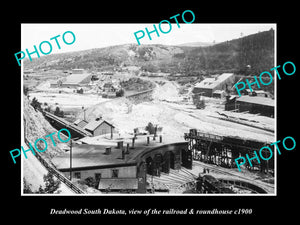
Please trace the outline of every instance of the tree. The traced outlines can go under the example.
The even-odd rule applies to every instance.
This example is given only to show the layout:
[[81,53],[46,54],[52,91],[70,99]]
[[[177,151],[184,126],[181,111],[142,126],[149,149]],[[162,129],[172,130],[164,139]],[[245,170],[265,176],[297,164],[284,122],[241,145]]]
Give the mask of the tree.
[[76,93],[83,94],[83,89],[81,88],[75,92],[78,92]]
[[23,92],[25,96],[27,96],[29,89],[27,86],[23,86]]
[[124,92],[125,93],[123,89],[120,89],[120,90],[116,92],[116,97],[120,97],[124,96]]
[[44,110],[48,112],[52,111],[51,110],[51,107],[49,106],[44,109]]
[[154,125],[150,122],[149,122],[145,129],[145,130],[149,132],[149,134],[154,134],[155,133],[155,129]]
[[64,113],[61,109],[59,116],[63,118],[64,117]]
[[54,114],[54,115],[59,116],[60,111],[59,107],[56,107]]
[[64,112],[62,110],[61,111],[59,107],[56,107],[54,114],[55,115],[59,117],[63,117],[62,118],[64,117]]
[[91,187],[95,187],[93,188],[97,187],[97,182],[93,177],[90,177],[86,178],[84,183],[89,186]]
[[33,193],[33,191],[31,189],[31,184],[27,183],[26,179],[24,177],[23,182],[23,193]]
[[31,102],[31,106],[36,110],[41,110],[41,104],[42,103],[38,102],[38,100],[34,97]]
[[47,175],[42,176],[45,183],[45,188],[43,188],[40,184],[39,190],[35,193],[59,193],[59,191],[57,191],[60,186],[60,180],[54,180],[54,177],[52,173],[48,172]]

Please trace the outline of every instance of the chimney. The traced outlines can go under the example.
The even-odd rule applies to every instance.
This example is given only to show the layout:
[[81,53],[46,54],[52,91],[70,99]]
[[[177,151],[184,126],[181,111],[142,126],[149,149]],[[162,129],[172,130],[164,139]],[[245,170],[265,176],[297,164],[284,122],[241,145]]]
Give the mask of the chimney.
[[105,149],[105,153],[106,155],[110,155],[111,153],[111,147],[106,147]]
[[102,119],[102,115],[101,115],[94,120],[98,121]]
[[123,141],[118,141],[117,143],[117,147],[118,149],[122,149],[123,147]]
[[148,135],[147,137],[147,145],[149,145],[150,141],[150,137]]
[[231,95],[226,95],[226,102],[229,102],[230,96]]
[[156,140],[157,130],[157,124],[154,129],[153,141],[154,140]]
[[129,143],[127,143],[126,150],[125,154],[129,154]]
[[125,159],[125,151],[123,147],[122,148],[122,159]]

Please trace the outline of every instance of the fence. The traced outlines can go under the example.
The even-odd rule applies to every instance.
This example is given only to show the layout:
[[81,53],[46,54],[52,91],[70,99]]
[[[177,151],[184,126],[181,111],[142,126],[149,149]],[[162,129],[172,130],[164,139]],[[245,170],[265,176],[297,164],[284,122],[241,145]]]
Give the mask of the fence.
[[[62,182],[70,188],[77,194],[84,194],[85,192],[76,186],[69,180],[57,170],[43,158],[40,154],[41,153],[35,152],[36,154],[35,156],[48,171],[55,176]],[[29,144],[29,142],[25,136],[25,142],[28,146]]]

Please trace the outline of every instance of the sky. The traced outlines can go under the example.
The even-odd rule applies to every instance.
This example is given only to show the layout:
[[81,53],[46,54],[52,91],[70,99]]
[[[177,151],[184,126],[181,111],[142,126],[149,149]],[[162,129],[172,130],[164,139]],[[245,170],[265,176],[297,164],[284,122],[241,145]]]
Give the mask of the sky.
[[[276,30],[276,24],[244,24],[240,23],[232,24],[204,24],[196,23],[186,24],[182,22],[179,29],[176,23],[172,23],[172,28],[170,32],[166,34],[159,32],[160,37],[157,37],[155,32],[151,34],[152,40],[149,39],[144,28],[148,28],[149,32],[153,30],[153,24],[144,24],[140,23],[132,24],[115,24],[111,23],[103,24],[33,24],[21,24],[21,50],[25,52],[25,48],[30,52],[34,51],[33,44],[38,48],[40,43],[44,41],[49,41],[52,45],[52,53],[60,53],[73,51],[77,51],[95,48],[99,48],[116,45],[132,43],[138,44],[134,34],[134,33],[142,29],[145,33],[145,37],[139,40],[141,44],[156,44],[175,45],[192,42],[215,42],[217,43],[238,38],[242,35],[244,36],[267,30],[273,29]],[[66,45],[62,39],[62,35],[67,31],[72,31],[76,38],[75,42],[70,45]],[[58,39],[61,49],[58,48],[54,40],[49,39],[58,35],[61,35]],[[167,31],[169,27],[168,23],[163,23],[162,30]],[[46,53],[48,49],[47,44],[43,44],[43,49]],[[69,34],[65,36],[67,40],[72,41],[72,37]],[[158,30],[158,24],[155,24]],[[35,53],[31,56],[34,57]]]

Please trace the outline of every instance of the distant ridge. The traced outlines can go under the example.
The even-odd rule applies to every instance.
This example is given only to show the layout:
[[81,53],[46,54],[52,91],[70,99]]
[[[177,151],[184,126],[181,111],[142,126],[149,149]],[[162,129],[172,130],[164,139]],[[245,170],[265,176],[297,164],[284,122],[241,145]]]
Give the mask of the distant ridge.
[[188,42],[190,43],[185,43],[177,45],[177,46],[192,47],[200,47],[211,46],[217,43],[205,42]]
[[[180,45],[170,45],[152,44],[148,45],[126,44],[93,49],[59,54],[52,54],[33,60],[32,62],[27,59],[24,60],[24,69],[47,69],[45,70],[58,69],[67,70],[77,68],[81,68],[92,71],[103,70],[117,71],[118,70],[126,70],[126,67],[131,66],[139,67],[141,72],[163,72],[172,74],[199,75],[209,73],[214,73],[233,72],[237,74],[252,75],[259,74],[263,71],[267,71],[274,66],[274,30],[270,30],[214,44],[201,42],[184,43]],[[251,69],[247,68],[250,64]]]

